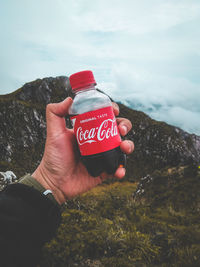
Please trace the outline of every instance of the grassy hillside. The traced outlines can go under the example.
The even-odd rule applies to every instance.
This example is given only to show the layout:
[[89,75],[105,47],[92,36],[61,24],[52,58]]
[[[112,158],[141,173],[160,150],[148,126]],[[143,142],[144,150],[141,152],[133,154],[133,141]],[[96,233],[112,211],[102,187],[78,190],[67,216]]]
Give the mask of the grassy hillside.
[[200,189],[200,174],[196,167],[191,166],[176,169],[159,171],[152,176],[153,183],[144,189],[143,194],[136,194],[138,187],[137,183],[123,182],[118,182],[108,185],[102,185],[74,200],[68,202],[63,213],[63,220],[57,234],[56,238],[46,245],[43,252],[43,257],[39,267],[68,266],[87,266],[94,267],[109,266],[118,267],[141,266],[178,266],[182,267],[195,266],[200,266],[200,199],[199,195]]

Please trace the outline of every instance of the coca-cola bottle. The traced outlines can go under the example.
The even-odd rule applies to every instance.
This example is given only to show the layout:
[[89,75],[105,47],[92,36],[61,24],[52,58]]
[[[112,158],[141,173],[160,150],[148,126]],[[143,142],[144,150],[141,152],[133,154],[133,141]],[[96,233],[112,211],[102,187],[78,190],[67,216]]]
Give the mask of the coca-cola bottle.
[[115,116],[113,112],[112,103],[108,96],[96,90],[95,86],[96,84],[92,71],[82,71],[71,75],[69,78],[72,89],[75,94],[74,100],[69,110],[70,119],[74,128],[74,132],[78,143],[82,160],[90,175],[96,177],[105,172],[109,174],[114,174],[117,168],[125,164],[125,154],[121,152],[120,148],[121,138],[119,134]]

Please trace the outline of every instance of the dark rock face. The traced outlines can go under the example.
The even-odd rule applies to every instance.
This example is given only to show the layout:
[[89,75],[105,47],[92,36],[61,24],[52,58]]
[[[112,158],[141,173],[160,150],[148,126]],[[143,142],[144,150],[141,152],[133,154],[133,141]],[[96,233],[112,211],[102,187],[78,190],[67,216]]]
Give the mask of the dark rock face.
[[[40,161],[43,153],[46,134],[45,108],[48,103],[61,101],[68,96],[72,96],[68,79],[67,77],[62,76],[60,77],[39,79],[26,84],[21,88],[11,94],[0,96],[0,171],[12,170],[19,177],[27,172],[31,172],[36,168]],[[133,129],[126,138],[133,140],[135,144],[135,152],[129,156],[127,170],[127,179],[134,180],[151,173],[156,169],[160,169],[166,167],[170,167],[189,164],[193,162],[197,164],[200,162],[200,137],[164,123],[153,120],[143,112],[135,111],[119,103],[120,109],[120,116],[130,119],[133,125]],[[67,126],[69,121],[66,119]]]
[[46,134],[46,129],[45,108],[48,103],[53,102],[58,102],[63,100],[70,95],[69,90],[70,89],[68,79],[67,77],[58,77],[54,78],[46,78],[37,80],[26,84],[21,88],[11,94],[0,96],[0,151],[1,149],[0,158],[0,171],[12,170],[18,177],[24,173],[31,172],[36,168],[39,163],[43,153]]
[[0,190],[1,190],[7,185],[16,181],[17,179],[16,175],[11,171],[7,171],[5,172],[0,172]]
[[31,103],[37,103],[46,105],[51,102],[57,102],[61,100],[59,99],[63,99],[68,96],[68,92],[70,88],[70,86],[68,78],[63,76],[62,76],[54,78],[50,77],[50,78],[39,79],[35,81],[28,83],[25,84],[19,91],[16,95],[16,99],[24,101]]
[[129,160],[128,173],[134,173],[137,177],[140,176],[140,177],[150,173],[157,169],[161,169],[165,167],[171,167],[181,165],[185,165],[193,163],[198,164],[200,161],[200,137],[193,134],[190,134],[184,131],[179,128],[169,125],[163,122],[159,122],[152,119],[144,113],[139,111],[132,110],[123,105],[120,105],[121,115],[130,119],[133,125],[133,129],[129,136],[135,143],[135,151],[131,156]]
[[13,158],[13,154],[16,149],[20,151],[24,148],[29,148],[32,144],[36,144],[39,140],[43,140],[45,137],[45,131],[46,125],[44,115],[44,111],[40,108],[33,107],[24,105],[16,101],[11,101],[1,105],[0,121],[4,123],[1,123],[0,148],[2,152],[0,158],[6,161],[11,162]]

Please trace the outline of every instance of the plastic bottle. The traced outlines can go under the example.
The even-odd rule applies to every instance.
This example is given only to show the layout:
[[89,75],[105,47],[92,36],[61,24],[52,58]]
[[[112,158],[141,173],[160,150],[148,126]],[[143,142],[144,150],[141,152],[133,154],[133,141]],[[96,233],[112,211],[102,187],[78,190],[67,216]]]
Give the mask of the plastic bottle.
[[119,134],[115,116],[113,112],[112,103],[108,96],[96,90],[95,86],[96,84],[92,71],[82,71],[74,74],[69,77],[70,83],[75,96],[73,103],[69,110],[70,118],[74,128],[74,132],[79,146],[82,160],[90,175],[96,177],[105,172],[109,174],[114,174],[119,165],[125,165],[125,154],[122,153],[120,149],[121,138]]

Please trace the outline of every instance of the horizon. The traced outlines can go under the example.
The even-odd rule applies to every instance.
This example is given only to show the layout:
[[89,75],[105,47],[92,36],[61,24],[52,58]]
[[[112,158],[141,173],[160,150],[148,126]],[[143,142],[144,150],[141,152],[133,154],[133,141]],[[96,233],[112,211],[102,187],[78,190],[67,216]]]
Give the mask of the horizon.
[[[117,102],[114,96],[113,98],[109,95],[107,96],[109,96],[116,102],[124,105],[133,110],[141,111],[143,112],[150,117],[150,118],[155,120],[159,122],[163,122],[167,123],[167,124],[181,129],[182,130],[186,131],[187,132],[187,131],[180,127],[181,126],[174,125],[163,120],[156,119],[154,118],[146,112],[140,108],[134,107],[134,106],[130,104],[128,100],[126,101],[125,99],[124,101],[119,99]],[[2,96],[11,95],[22,88],[24,86],[28,83],[34,82],[35,81],[39,79],[43,80],[44,79],[52,78],[54,79],[58,77],[65,77],[69,78],[66,76],[65,76],[61,75],[63,76],[49,77],[39,78],[35,80],[25,83],[24,85],[17,89],[12,92],[8,93],[9,94],[4,94],[0,95],[0,97]],[[191,134],[194,134],[198,136],[200,136],[200,135],[190,132],[187,133]],[[96,88],[99,89],[100,89],[97,84]],[[107,92],[105,91],[104,91],[105,93]]]

